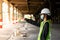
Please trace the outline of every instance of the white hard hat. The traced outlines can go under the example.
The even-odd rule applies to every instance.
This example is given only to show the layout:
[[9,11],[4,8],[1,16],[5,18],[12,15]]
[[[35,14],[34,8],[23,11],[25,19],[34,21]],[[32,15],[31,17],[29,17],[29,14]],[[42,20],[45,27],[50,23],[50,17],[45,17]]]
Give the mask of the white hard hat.
[[46,14],[50,16],[51,14],[50,15],[50,10],[47,8],[45,8],[41,10],[41,14]]

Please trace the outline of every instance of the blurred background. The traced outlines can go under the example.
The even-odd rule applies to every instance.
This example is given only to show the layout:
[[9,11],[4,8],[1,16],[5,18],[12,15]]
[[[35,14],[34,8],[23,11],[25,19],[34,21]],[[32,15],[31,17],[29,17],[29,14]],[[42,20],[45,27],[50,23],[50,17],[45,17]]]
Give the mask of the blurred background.
[[[51,12],[52,22],[51,31],[52,37],[51,35],[51,40],[60,40],[60,0],[0,0],[0,40],[37,40],[38,33],[39,31],[40,23],[41,19],[40,21],[40,15],[39,15],[41,10],[44,8],[49,8]],[[22,37],[19,37],[21,36],[22,34]],[[17,36],[18,35],[19,33],[19,36]],[[22,30],[23,30],[23,31],[22,32]],[[14,37],[14,35],[15,35],[15,36]]]

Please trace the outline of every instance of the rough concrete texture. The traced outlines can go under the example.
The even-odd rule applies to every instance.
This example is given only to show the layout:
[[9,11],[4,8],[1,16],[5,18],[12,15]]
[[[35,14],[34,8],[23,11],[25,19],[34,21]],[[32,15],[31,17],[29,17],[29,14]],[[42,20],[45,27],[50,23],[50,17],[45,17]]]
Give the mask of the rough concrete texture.
[[[0,29],[0,40],[37,40],[38,33],[39,31],[39,27],[36,26],[26,22],[22,23],[23,22],[19,23],[9,25],[7,28]],[[54,24],[51,29],[52,35],[51,36],[51,40],[60,40],[60,25],[58,24],[59,25],[55,24]]]

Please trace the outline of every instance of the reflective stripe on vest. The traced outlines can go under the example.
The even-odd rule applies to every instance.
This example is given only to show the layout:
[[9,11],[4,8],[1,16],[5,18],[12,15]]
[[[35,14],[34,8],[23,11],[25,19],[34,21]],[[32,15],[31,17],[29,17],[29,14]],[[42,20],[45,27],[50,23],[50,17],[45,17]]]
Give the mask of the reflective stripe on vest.
[[43,28],[45,23],[48,22],[49,24],[49,32],[46,38],[46,40],[50,40],[50,20],[45,21],[47,22],[42,21],[40,27],[39,35],[38,36],[38,40],[42,40],[40,39],[42,34]]

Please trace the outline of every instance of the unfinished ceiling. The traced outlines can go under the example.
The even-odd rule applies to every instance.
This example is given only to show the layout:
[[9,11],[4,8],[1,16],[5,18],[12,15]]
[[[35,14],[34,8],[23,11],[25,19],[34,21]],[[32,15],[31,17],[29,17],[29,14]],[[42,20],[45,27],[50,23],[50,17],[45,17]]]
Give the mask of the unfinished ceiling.
[[18,8],[22,13],[26,14],[29,13],[27,14],[32,14],[36,12],[41,6],[44,2],[43,0],[7,0],[11,3],[15,5],[14,6]]

